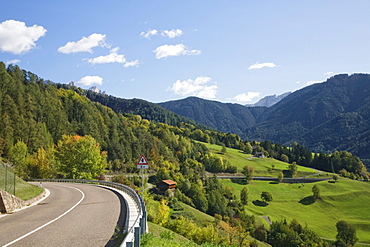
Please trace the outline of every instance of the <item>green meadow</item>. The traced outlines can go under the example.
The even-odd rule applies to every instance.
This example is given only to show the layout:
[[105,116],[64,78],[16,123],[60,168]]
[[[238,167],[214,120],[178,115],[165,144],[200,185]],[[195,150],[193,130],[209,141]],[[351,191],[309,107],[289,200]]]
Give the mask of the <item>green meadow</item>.
[[[224,154],[221,153],[221,146],[202,142],[211,152],[215,157],[222,157],[222,158],[230,161],[230,163],[238,168],[238,172],[241,172],[242,168],[246,165],[253,168],[255,176],[266,176],[277,177],[280,171],[287,170],[289,164],[272,158],[253,158],[251,154],[246,154],[240,150],[230,148],[226,148],[227,152]],[[297,177],[301,176],[312,175],[318,173],[317,170],[301,166],[298,166]]]
[[[356,228],[357,236],[362,243],[370,243],[370,215],[369,211],[370,195],[370,183],[346,179],[340,179],[335,183],[332,181],[324,181],[313,183],[300,183],[296,184],[280,183],[265,181],[252,181],[247,185],[244,185],[242,180],[238,180],[222,179],[221,182],[226,186],[230,187],[239,198],[242,187],[248,186],[249,190],[249,202],[246,208],[247,212],[256,216],[257,221],[263,220],[263,225],[268,226],[267,222],[257,216],[266,216],[270,217],[271,221],[279,221],[285,219],[289,221],[296,218],[303,226],[307,226],[316,232],[322,237],[331,239],[335,239],[337,232],[335,225],[339,220],[344,220],[351,224]],[[277,177],[279,172],[286,170],[289,164],[270,158],[252,158],[250,154],[246,154],[239,150],[228,148],[225,154],[221,153],[221,146],[206,143],[202,143],[208,147],[214,156],[229,160],[231,164],[237,167],[239,174],[245,165],[253,167],[254,171],[254,176],[266,176]],[[299,166],[297,177],[302,176],[310,175],[322,177],[332,177],[333,173],[321,172],[310,168]],[[261,191],[267,191],[272,194],[273,200],[266,207],[261,201]],[[312,188],[315,183],[320,187],[321,199],[314,201],[312,198]],[[362,246],[358,244],[355,246]]]
[[[246,208],[248,212],[256,216],[269,216],[272,221],[279,221],[283,219],[290,221],[295,218],[303,225],[312,229],[322,237],[334,239],[337,233],[335,225],[339,220],[344,220],[353,225],[356,229],[359,242],[370,243],[370,216],[369,212],[370,194],[370,184],[364,182],[345,179],[341,179],[334,183],[325,181],[314,183],[298,184],[273,183],[266,181],[253,181],[248,185],[244,185],[227,180],[221,180],[224,185],[233,187],[238,197],[243,186],[248,186],[249,190],[249,202]],[[272,194],[273,200],[266,206],[262,204],[260,196],[262,191],[267,191]],[[315,183],[319,186],[321,195],[321,199],[315,201],[310,197],[312,194],[312,187]]]
[[[155,246],[178,247],[184,246],[191,247],[199,246],[204,247],[221,247],[225,245],[214,244],[210,243],[205,243],[201,245],[197,245],[192,241],[170,230],[150,222],[148,222],[149,233],[144,235],[140,246],[148,247]],[[185,204],[181,203],[181,205],[185,207],[185,212],[189,212],[193,213],[196,218],[196,224],[203,225],[211,223],[214,221],[214,217],[210,216],[191,207]],[[259,247],[269,247],[269,244],[257,241]],[[249,240],[251,241],[255,240],[249,236]]]

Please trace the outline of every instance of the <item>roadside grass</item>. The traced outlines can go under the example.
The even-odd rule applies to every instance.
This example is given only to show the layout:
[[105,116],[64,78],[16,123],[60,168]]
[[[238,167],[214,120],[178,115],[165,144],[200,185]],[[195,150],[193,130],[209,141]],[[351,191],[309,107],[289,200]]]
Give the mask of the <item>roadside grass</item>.
[[177,247],[187,246],[192,247],[199,246],[190,240],[170,230],[150,222],[148,222],[149,232],[143,236],[142,243],[141,241],[141,246],[145,246],[149,247],[154,246]]
[[215,219],[214,217],[204,213],[184,203],[180,202],[180,205],[185,209],[182,211],[178,211],[181,212],[187,212],[193,215],[194,215],[195,221],[197,224],[201,225],[205,225],[209,223],[213,223]]
[[[43,191],[43,188],[28,183],[21,179],[16,176],[15,181],[15,196],[16,196],[21,199],[26,201],[27,200],[37,196],[38,195]],[[14,174],[10,170],[6,171],[4,166],[0,164],[0,189],[5,190],[5,173],[7,173],[8,180],[6,181],[7,185],[7,192],[11,193],[12,195],[14,192]]]
[[[218,145],[200,142],[205,145],[215,157],[221,157],[224,159],[229,160],[230,163],[238,168],[238,172],[240,173],[245,165],[254,168],[254,176],[264,176],[277,177],[280,171],[286,171],[289,164],[272,158],[256,158],[249,154],[245,154],[243,151],[231,148],[226,148],[226,153],[224,154],[221,153],[221,149],[222,147]],[[301,166],[298,166],[297,177],[315,174],[317,173],[317,170]]]
[[[344,220],[353,225],[356,229],[357,235],[359,242],[370,243],[370,216],[368,206],[370,199],[370,183],[345,179],[341,179],[336,183],[331,183],[327,181],[323,181],[315,183],[298,184],[273,183],[266,181],[253,181],[248,185],[249,189],[249,202],[246,208],[248,212],[256,216],[269,216],[272,221],[279,221],[283,219],[290,221],[295,218],[304,226],[306,225],[321,236],[327,238],[334,239],[337,233],[335,225],[339,220]],[[240,197],[240,190],[245,186],[225,179],[220,181],[225,185],[232,187],[236,190],[236,195]],[[267,191],[272,194],[273,200],[266,206],[261,203],[261,191]],[[316,201],[312,200],[312,187],[316,183],[320,187],[321,199]]]

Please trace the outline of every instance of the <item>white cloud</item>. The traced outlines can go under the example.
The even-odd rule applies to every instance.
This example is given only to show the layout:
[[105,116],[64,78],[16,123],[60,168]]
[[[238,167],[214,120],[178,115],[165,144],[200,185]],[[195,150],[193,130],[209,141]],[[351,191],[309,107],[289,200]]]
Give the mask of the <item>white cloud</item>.
[[154,29],[152,30],[147,31],[149,32],[141,32],[140,35],[141,36],[147,39],[150,39],[151,36],[158,35],[158,31]]
[[165,30],[162,32],[162,36],[165,36],[169,38],[173,38],[181,36],[183,33],[183,31],[179,29],[173,29],[171,30]]
[[58,49],[59,52],[67,54],[71,53],[86,52],[92,53],[92,48],[97,47],[107,47],[107,43],[106,45],[105,40],[106,35],[94,33],[87,37],[81,37],[83,38],[76,42],[69,42],[65,45],[59,48]]
[[255,98],[260,97],[260,92],[249,92],[246,94],[244,93],[236,95],[236,96],[232,98],[238,102],[242,102],[240,103],[246,102],[250,102]]
[[102,78],[98,76],[86,76],[82,78],[76,83],[84,86],[90,86],[94,84],[101,85],[103,84],[103,78]]
[[157,60],[158,59],[165,58],[169,56],[189,55],[197,55],[201,54],[201,51],[197,50],[190,50],[183,44],[179,44],[175,45],[163,45],[158,47],[153,51],[156,55]]
[[18,54],[25,53],[29,51],[36,46],[36,42],[40,37],[44,36],[47,30],[41,26],[34,25],[28,28],[25,23],[20,21],[12,20],[6,20],[0,24],[0,50],[4,52],[10,52],[14,54]]
[[216,98],[217,91],[218,87],[217,85],[213,85],[211,86],[206,86],[200,91],[194,96],[196,96],[201,98],[212,99]]
[[124,55],[120,55],[117,53],[118,49],[118,47],[111,50],[109,55],[101,56],[90,59],[88,59],[88,62],[92,64],[98,64],[115,63],[125,63],[126,61]]
[[125,68],[130,67],[138,67],[140,62],[139,60],[133,60],[135,61],[126,62],[124,65]]
[[271,68],[277,67],[278,66],[273,63],[269,63],[269,62],[267,63],[256,63],[253,65],[252,65],[248,68],[249,70],[256,69],[261,69],[266,67]]
[[327,76],[328,75],[330,75],[335,74],[332,72],[327,72],[323,74]]
[[21,62],[19,59],[12,59],[14,60],[10,60],[6,62],[7,65],[11,64],[15,64]]
[[215,82],[212,82],[212,78],[208,77],[198,77],[195,79],[190,79],[182,81],[178,80],[170,87],[166,90],[169,91],[173,91],[175,94],[183,96],[189,96],[191,95],[203,98],[207,98],[211,99],[216,97],[218,86],[216,85],[205,85],[211,83],[215,84]]
[[118,54],[119,47],[117,47],[115,48],[111,50],[109,55],[101,56],[90,59],[87,59],[88,62],[92,64],[101,64],[114,63],[118,63],[123,64],[125,68],[133,66],[138,66],[139,64],[139,60],[128,62],[123,54]]

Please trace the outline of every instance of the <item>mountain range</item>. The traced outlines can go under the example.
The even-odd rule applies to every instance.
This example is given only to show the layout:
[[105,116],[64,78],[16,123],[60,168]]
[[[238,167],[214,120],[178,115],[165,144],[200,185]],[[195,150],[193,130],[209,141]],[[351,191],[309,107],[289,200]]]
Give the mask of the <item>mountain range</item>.
[[180,100],[166,102],[158,104],[165,108],[186,117],[224,132],[236,133],[243,138],[259,141],[268,140],[288,145],[297,142],[308,147],[314,152],[326,152],[338,150],[347,150],[363,158],[370,159],[370,75],[366,74],[341,74],[332,77],[322,83],[314,84],[289,94],[280,101],[270,107],[247,107],[240,105],[207,100],[192,97]]
[[332,152],[338,150],[346,150],[355,154],[363,159],[370,159],[370,97],[370,74],[341,74],[332,77],[324,82],[311,85],[286,95],[281,100],[269,107],[263,106],[244,106],[239,104],[225,103],[193,97],[156,104],[141,99],[122,99],[88,90],[83,93],[91,100],[98,102],[111,108],[117,112],[141,115],[143,118],[176,126],[182,122],[190,124],[203,130],[208,129],[214,129],[227,133],[237,134],[243,139],[262,141],[267,140],[285,145],[291,145],[294,141],[305,146],[316,152]]

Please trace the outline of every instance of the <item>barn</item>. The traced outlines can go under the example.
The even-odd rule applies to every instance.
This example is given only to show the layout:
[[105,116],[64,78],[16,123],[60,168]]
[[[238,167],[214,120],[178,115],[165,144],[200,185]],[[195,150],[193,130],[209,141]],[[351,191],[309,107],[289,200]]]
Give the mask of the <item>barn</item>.
[[158,183],[157,184],[157,188],[160,192],[164,192],[168,190],[168,189],[175,190],[177,183],[175,181],[169,180],[163,180]]

